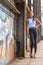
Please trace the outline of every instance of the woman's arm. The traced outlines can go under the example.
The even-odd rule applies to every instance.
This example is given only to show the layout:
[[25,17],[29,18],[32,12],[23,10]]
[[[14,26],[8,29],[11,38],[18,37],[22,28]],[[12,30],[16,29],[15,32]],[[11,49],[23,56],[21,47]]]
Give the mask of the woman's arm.
[[35,18],[37,24],[35,28],[38,29],[39,29],[39,28],[41,25],[41,23],[38,18]]

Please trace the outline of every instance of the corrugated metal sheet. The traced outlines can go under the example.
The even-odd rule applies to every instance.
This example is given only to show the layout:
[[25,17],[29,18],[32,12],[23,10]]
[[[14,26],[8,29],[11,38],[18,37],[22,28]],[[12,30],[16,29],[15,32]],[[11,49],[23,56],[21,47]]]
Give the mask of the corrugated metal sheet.
[[17,3],[25,2],[25,0],[13,0]]

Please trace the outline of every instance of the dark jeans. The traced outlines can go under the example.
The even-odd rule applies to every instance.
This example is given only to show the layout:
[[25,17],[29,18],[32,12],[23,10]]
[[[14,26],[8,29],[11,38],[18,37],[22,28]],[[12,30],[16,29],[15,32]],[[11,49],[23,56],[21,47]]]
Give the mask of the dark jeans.
[[37,46],[37,32],[35,28],[33,27],[34,28],[29,28],[30,40],[30,44],[31,52],[31,54],[34,46],[34,51],[36,54]]

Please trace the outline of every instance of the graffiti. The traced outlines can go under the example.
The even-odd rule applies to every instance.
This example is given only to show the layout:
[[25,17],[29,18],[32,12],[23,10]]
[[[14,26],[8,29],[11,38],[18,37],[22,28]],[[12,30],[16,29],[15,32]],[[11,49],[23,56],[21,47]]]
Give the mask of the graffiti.
[[[13,34],[12,36],[13,29],[13,25],[14,19],[10,16],[6,14],[6,13],[1,10],[0,11],[0,62],[2,62],[4,64],[8,62],[15,57],[10,58],[12,57],[10,56],[13,56],[14,52],[12,52],[14,44],[13,46],[13,43],[15,43],[11,40],[13,40]],[[12,53],[12,55],[9,54]],[[11,49],[12,47],[12,51]],[[4,42],[1,42],[2,41]]]

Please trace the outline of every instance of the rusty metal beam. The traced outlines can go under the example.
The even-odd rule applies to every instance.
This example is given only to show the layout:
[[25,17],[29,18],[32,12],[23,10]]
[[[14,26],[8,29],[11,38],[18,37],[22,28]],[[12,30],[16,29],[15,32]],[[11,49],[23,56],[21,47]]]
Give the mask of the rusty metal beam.
[[14,6],[16,5],[12,5],[8,0],[0,0],[0,3],[2,3],[9,7],[11,9],[12,9],[14,13],[19,14],[20,14],[20,11]]
[[4,2],[1,0],[0,0],[0,2]]

